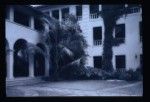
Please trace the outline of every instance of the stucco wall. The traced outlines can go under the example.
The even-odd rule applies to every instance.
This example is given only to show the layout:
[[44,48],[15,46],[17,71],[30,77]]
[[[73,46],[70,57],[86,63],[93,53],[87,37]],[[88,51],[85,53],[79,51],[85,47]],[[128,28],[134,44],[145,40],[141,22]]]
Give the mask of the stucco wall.
[[37,31],[25,26],[19,24],[14,22],[11,22],[8,20],[5,21],[5,27],[6,25],[5,30],[5,34],[7,35],[5,35],[10,47],[10,49],[13,49],[15,42],[19,39],[23,39],[31,43],[36,44],[39,42],[40,42],[41,38],[41,34]]
[[[114,68],[115,68],[115,56],[118,55],[125,55],[126,57],[126,69],[128,70],[129,68],[136,69],[140,64],[140,54],[142,54],[142,42],[140,42],[139,26],[139,22],[142,21],[141,12],[137,12],[139,13],[129,14],[125,17],[126,16],[121,17],[117,22],[117,24],[124,23],[125,23],[125,43],[122,44],[116,47],[113,47],[113,58],[112,60]],[[82,20],[80,21],[79,22],[80,25],[86,40],[87,40],[89,46],[86,50],[89,55],[87,58],[87,66],[94,66],[93,63],[93,56],[101,56],[103,51],[103,42],[102,44],[98,46],[94,46],[93,41],[93,27],[101,26],[102,28],[102,42],[104,39],[104,28],[103,19],[100,17],[96,19],[89,19],[89,5],[82,5]],[[38,35],[37,32],[34,31],[30,29],[22,28],[21,26],[15,25],[11,23],[6,22],[7,29],[6,30],[6,38],[11,41],[8,41],[13,43],[16,41],[13,39],[23,38],[28,39],[26,40],[33,43],[37,43],[38,39],[39,41],[39,36],[36,35]],[[73,14],[77,13],[76,12],[76,10],[75,6],[77,5],[69,5],[63,6],[65,5],[59,6],[61,5],[53,7],[52,7],[48,9],[48,8],[41,10],[44,12],[49,10],[51,12],[51,10],[58,9],[60,10],[60,8],[69,7],[70,10],[68,11]],[[61,11],[59,11],[59,14],[61,14]],[[7,35],[11,35],[12,36],[7,36]],[[100,4],[100,8],[101,10],[101,6]],[[51,15],[51,13],[49,14]],[[22,32],[23,31],[25,32]]]

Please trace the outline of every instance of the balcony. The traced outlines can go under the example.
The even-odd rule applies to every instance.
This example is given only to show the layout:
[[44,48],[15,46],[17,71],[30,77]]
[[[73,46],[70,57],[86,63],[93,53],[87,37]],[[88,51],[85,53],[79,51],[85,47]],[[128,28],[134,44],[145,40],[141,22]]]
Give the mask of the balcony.
[[140,12],[140,7],[131,7],[133,8],[128,8],[127,11],[128,14]]
[[96,45],[97,46],[102,44],[102,40],[94,40],[94,45]]
[[126,71],[126,69],[124,68],[120,68],[115,70],[118,71],[116,72],[122,73]]
[[82,20],[82,16],[77,16],[77,20],[80,21]]
[[125,38],[114,38],[113,41],[113,46],[119,46],[121,44],[125,43]]
[[97,19],[99,17],[98,13],[93,13],[95,14],[90,14],[90,19]]

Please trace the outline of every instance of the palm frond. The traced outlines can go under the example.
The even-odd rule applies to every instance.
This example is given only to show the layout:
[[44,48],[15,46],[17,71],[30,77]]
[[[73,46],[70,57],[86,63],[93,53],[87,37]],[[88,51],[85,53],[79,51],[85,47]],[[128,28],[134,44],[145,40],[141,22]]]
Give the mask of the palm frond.
[[26,49],[28,53],[32,54],[39,53],[43,54],[45,57],[46,54],[41,48],[31,43],[27,43],[27,49]]

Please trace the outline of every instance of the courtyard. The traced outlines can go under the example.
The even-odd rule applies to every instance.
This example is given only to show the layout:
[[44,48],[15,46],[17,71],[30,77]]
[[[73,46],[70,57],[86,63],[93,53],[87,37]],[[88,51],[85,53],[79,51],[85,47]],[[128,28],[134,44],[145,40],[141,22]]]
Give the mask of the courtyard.
[[21,97],[30,97],[55,96],[93,96],[142,96],[143,94],[143,83],[142,81],[134,82],[129,82],[121,80],[78,80],[76,81],[68,81],[50,82],[45,82],[37,84],[32,85],[18,86],[6,87],[6,95],[9,97],[16,97],[14,96]]

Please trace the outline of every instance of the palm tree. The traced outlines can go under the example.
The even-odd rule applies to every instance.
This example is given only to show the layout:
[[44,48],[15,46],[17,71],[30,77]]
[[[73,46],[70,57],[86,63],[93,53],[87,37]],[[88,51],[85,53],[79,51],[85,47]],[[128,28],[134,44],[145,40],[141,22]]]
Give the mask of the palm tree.
[[19,58],[20,57],[22,60],[27,61],[28,61],[29,56],[28,58],[28,56],[32,55],[30,54],[34,55],[36,53],[40,53],[44,55],[45,57],[46,55],[46,53],[39,47],[31,43],[27,42],[26,45],[27,46],[23,49],[20,49],[17,54]]
[[52,46],[49,48],[51,48],[50,52],[52,64],[53,64],[53,74],[56,79],[59,77],[59,72],[60,72],[66,68],[70,67],[74,65],[78,65],[82,64],[83,65],[84,63],[83,58],[85,61],[85,52],[84,50],[87,46],[86,42],[82,34],[81,35],[81,30],[77,22],[77,19],[72,15],[66,15],[65,20],[61,22],[57,22],[59,21],[52,19],[54,18],[48,19],[44,18],[42,21],[47,23],[48,24],[50,28],[49,31],[45,31],[44,33],[45,37],[45,43],[46,41],[47,45]]

